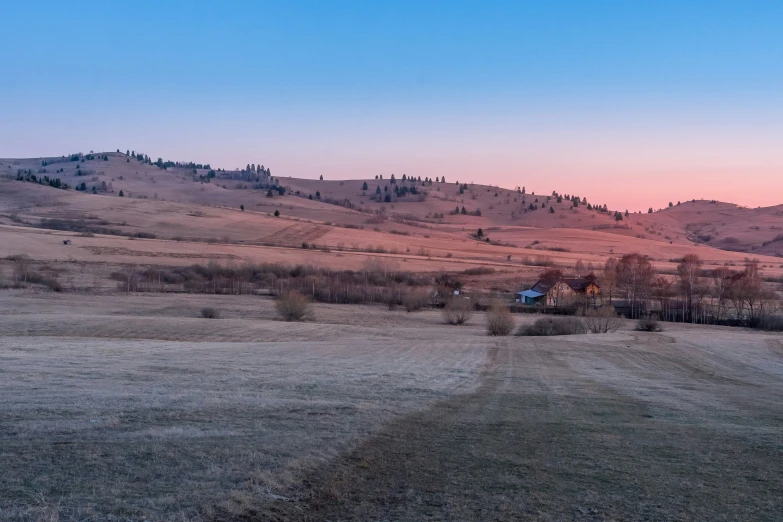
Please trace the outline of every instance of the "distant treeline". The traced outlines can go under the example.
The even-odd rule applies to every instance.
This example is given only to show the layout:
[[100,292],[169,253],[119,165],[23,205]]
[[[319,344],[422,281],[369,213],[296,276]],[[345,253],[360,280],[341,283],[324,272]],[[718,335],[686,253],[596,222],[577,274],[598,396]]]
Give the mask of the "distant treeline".
[[18,181],[22,181],[40,184],[41,185],[45,185],[60,189],[66,190],[70,188],[68,184],[64,182],[59,178],[51,178],[47,175],[40,175],[36,176],[30,169],[25,171],[18,171],[16,179]]
[[289,266],[268,263],[256,264],[246,264],[240,267],[224,266],[214,263],[203,265],[196,264],[185,267],[152,268],[142,269],[131,267],[113,273],[112,278],[118,281],[118,289],[127,292],[181,292],[237,295],[267,292],[278,294],[291,290],[295,290],[319,302],[346,304],[401,302],[410,291],[433,287],[434,280],[431,275],[421,275],[394,269],[393,264],[380,259],[370,258],[361,271],[327,269],[303,265]]

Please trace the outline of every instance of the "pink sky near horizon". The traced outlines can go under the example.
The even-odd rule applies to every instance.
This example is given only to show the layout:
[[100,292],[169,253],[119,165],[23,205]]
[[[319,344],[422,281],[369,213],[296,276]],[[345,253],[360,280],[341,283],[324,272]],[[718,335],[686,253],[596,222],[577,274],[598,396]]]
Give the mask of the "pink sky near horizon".
[[[386,129],[382,132],[369,128],[305,134],[300,148],[281,135],[279,147],[271,150],[273,171],[296,177],[363,178],[386,174],[438,177],[446,175],[448,182],[472,182],[512,188],[522,184],[529,191],[546,194],[555,191],[586,196],[592,202],[608,204],[612,208],[645,211],[648,207],[661,208],[672,202],[694,199],[715,199],[750,207],[783,205],[783,149],[776,138],[783,132],[770,132],[765,126],[712,129],[694,125],[673,132],[666,128],[624,128],[620,125],[602,127],[597,125],[591,130],[572,124],[564,127],[555,125],[526,128],[484,125],[478,133],[459,126],[439,131],[424,126],[424,130]],[[234,157],[242,158],[237,165],[245,165],[249,156],[245,151],[233,149],[220,151],[230,166]]]
[[34,157],[66,154],[74,151],[132,149],[165,159],[202,162],[229,169],[259,162],[271,168],[275,176],[339,179],[373,178],[376,174],[439,177],[445,175],[448,181],[498,185],[510,189],[520,185],[543,195],[553,192],[575,194],[618,210],[642,211],[692,199],[715,199],[750,207],[783,205],[783,123],[773,117],[699,119],[687,114],[677,121],[635,116],[605,118],[561,112],[503,116],[467,114],[461,118],[432,111],[400,118],[386,112],[347,112],[338,114],[303,110],[299,113],[237,114],[212,108],[198,118],[190,114],[173,115],[154,125],[132,114],[118,115],[124,123],[117,127],[87,114],[76,119],[60,118],[42,128],[34,117],[22,121],[10,132],[0,131],[0,157]]

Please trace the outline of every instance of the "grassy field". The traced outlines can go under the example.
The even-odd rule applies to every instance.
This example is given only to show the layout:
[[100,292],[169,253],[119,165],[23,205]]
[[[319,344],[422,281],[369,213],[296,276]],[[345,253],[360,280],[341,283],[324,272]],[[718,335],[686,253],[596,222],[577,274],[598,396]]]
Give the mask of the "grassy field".
[[[272,301],[258,297],[65,295],[9,291],[0,295],[0,520],[780,520],[783,513],[783,340],[778,336],[734,329],[668,325],[664,334],[635,333],[629,324],[616,333],[555,338],[488,338],[479,315],[466,327],[446,327],[436,311],[408,314],[376,307],[316,305],[312,322],[293,324],[275,321]],[[221,309],[223,320],[200,319],[197,312],[206,305]]]

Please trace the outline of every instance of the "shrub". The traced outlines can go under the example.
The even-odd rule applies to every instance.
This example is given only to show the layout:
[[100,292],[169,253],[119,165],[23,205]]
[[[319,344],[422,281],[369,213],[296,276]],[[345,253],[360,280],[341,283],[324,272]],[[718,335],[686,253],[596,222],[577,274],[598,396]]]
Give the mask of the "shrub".
[[278,297],[276,304],[277,311],[283,320],[290,322],[299,321],[303,321],[311,316],[310,309],[310,303],[308,299],[297,291],[286,291]]
[[590,309],[585,314],[584,323],[588,330],[593,333],[606,333],[615,332],[622,325],[622,319],[620,319],[612,306],[607,306],[596,309]]
[[783,316],[777,315],[772,315],[761,319],[756,327],[761,330],[777,332],[783,332]]
[[220,319],[220,313],[216,308],[206,307],[201,309],[200,313],[202,318],[213,319]]
[[430,298],[430,294],[429,290],[408,290],[403,296],[402,303],[408,313],[420,310],[429,304]]
[[646,317],[639,320],[637,324],[636,330],[646,332],[659,332],[663,331],[663,329],[655,318],[651,317]]
[[570,335],[583,334],[588,332],[587,328],[581,319],[573,317],[546,317],[536,320],[534,324],[520,327],[516,334],[520,336],[547,336]]
[[29,275],[28,280],[30,283],[37,284],[44,286],[55,292],[62,292],[63,288],[62,285],[57,277],[50,277],[44,276],[35,272],[33,272]]
[[452,325],[461,325],[466,323],[472,316],[474,312],[473,303],[468,299],[460,297],[453,297],[447,301],[442,311],[442,315],[446,323]]
[[514,320],[507,306],[495,301],[491,306],[486,315],[487,327],[488,334],[492,336],[506,336],[510,334],[514,327]]
[[495,269],[491,267],[480,266],[480,267],[469,268],[463,271],[463,274],[471,276],[486,275],[495,273]]
[[388,295],[385,300],[388,310],[393,311],[400,305],[400,300],[396,291],[388,292]]

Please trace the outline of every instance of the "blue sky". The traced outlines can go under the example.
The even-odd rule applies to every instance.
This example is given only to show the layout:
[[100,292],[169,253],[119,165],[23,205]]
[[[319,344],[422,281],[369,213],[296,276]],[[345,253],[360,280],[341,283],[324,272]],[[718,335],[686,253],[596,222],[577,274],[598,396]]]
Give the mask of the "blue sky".
[[[0,157],[58,155],[77,150],[131,148],[172,159],[210,162],[228,168],[253,162],[269,165],[280,175],[357,178],[395,172],[514,186],[521,183],[548,192],[555,188],[641,208],[664,205],[670,199],[717,198],[750,205],[783,203],[783,155],[783,2],[37,2],[3,5],[4,44],[0,54]],[[734,182],[739,175],[747,181],[739,187]]]

